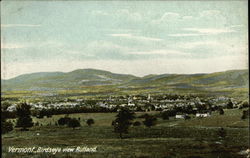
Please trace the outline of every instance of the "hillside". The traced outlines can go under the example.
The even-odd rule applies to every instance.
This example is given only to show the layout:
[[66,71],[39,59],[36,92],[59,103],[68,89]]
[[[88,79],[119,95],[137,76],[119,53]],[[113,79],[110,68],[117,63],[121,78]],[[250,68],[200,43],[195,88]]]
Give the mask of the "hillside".
[[28,74],[21,75],[17,77],[7,80],[2,81],[2,86],[3,90],[40,90],[63,89],[73,89],[78,88],[81,86],[85,86],[108,85],[115,85],[127,82],[133,79],[136,79],[137,77],[131,75],[117,74],[106,71],[91,69],[79,69],[71,72],[66,73],[60,72],[44,72]]
[[46,72],[26,74],[7,80],[3,80],[1,84],[2,86],[2,93],[14,91],[45,91],[50,92],[63,91],[67,90],[67,93],[71,93],[69,91],[77,91],[76,95],[80,95],[84,89],[84,94],[90,93],[94,95],[99,93],[104,94],[128,93],[141,93],[148,92],[152,93],[167,92],[181,92],[204,93],[214,92],[237,93],[238,95],[245,94],[248,90],[249,75],[248,70],[232,70],[223,72],[219,72],[207,74],[172,74],[150,75],[142,77],[138,77],[126,74],[117,74],[107,71],[92,69],[79,69],[74,71],[66,73],[60,72]]

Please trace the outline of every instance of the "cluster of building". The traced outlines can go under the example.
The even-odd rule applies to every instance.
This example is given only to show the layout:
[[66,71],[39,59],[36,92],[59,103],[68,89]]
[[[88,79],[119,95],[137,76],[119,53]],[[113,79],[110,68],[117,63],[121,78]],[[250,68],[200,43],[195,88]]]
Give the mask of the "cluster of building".
[[[225,97],[211,98],[187,97],[189,96],[175,97],[173,98],[162,95],[158,95],[152,96],[149,93],[148,95],[126,96],[111,96],[104,98],[91,99],[87,100],[83,99],[69,99],[39,102],[33,103],[29,103],[32,109],[36,110],[49,109],[71,108],[80,107],[84,106],[89,108],[100,107],[104,108],[111,109],[122,107],[127,107],[132,110],[137,111],[165,111],[170,110],[176,108],[192,107],[193,110],[197,110],[197,107],[200,106],[205,107],[205,110],[214,106],[219,106],[223,107],[226,106],[229,100],[232,100],[234,105],[237,105],[237,102],[230,98]],[[201,113],[196,113],[196,117],[208,117],[212,115],[208,111]],[[15,111],[17,104],[13,104],[7,108],[7,111]],[[184,114],[177,114],[175,118],[184,118],[187,116]]]

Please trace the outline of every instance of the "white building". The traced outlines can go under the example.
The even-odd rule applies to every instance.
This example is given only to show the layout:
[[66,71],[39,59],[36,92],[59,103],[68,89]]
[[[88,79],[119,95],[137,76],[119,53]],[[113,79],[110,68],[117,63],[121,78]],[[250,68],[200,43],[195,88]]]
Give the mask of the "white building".
[[178,119],[185,119],[186,115],[187,114],[176,114],[175,118]]
[[209,113],[196,113],[196,117],[202,118],[205,117],[210,117],[212,115]]

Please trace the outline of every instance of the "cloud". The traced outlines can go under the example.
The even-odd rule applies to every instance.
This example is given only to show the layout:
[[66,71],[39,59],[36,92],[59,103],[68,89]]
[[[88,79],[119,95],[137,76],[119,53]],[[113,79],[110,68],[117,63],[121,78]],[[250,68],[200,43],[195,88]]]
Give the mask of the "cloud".
[[234,25],[230,26],[230,28],[240,28],[245,26],[243,25]]
[[28,47],[25,45],[21,44],[7,43],[9,44],[5,43],[2,43],[1,41],[1,49],[16,49]]
[[167,20],[172,20],[180,18],[180,15],[178,13],[170,12],[165,12],[160,19],[160,21],[165,21],[163,20],[169,21]]
[[247,56],[248,50],[248,44],[241,41],[235,40],[237,39],[231,40],[233,39],[228,40],[226,39],[222,41],[218,39],[213,39],[215,40],[208,40],[192,42],[182,42],[178,44],[178,48],[181,50],[191,54],[193,58],[202,58],[213,57],[217,57],[238,56]]
[[118,37],[127,39],[131,39],[145,41],[161,41],[164,39],[150,37],[140,36],[138,36],[130,34],[107,34],[110,36],[114,37]]
[[180,48],[191,49],[202,46],[210,46],[208,47],[214,46],[212,47],[217,46],[222,44],[215,41],[197,41],[195,42],[190,42],[180,43],[179,46]]
[[167,36],[172,37],[182,37],[195,36],[200,36],[203,34],[193,33],[179,33],[177,34],[170,34]]
[[227,28],[218,29],[214,28],[185,28],[182,30],[187,31],[196,32],[202,34],[213,34],[228,33],[235,32],[237,31]]
[[5,28],[16,27],[41,27],[41,25],[25,24],[1,24],[1,27]]
[[201,19],[202,18],[207,17],[212,18],[210,17],[221,15],[221,12],[218,10],[204,10],[206,11],[202,11],[200,14]]
[[[236,32],[235,30],[228,28],[183,28],[182,30],[186,32],[184,33],[169,34],[168,36],[173,37],[177,37],[194,36],[199,36],[212,35],[216,35],[226,33],[231,33]],[[187,32],[188,30],[188,34]]]
[[186,53],[175,50],[165,50],[161,49],[163,50],[157,50],[145,51],[141,51],[129,52],[129,54],[138,55],[151,55],[166,56],[170,56],[168,55],[173,56],[185,56],[189,54],[186,54]]
[[181,18],[180,14],[179,13],[171,12],[166,12],[161,16],[160,17],[160,18],[155,19],[151,20],[151,23],[155,25],[167,23],[172,22],[178,20],[182,19]]
[[65,46],[65,44],[61,44],[63,43],[57,41],[53,41],[49,40],[49,41],[38,42],[22,43],[13,43],[5,42],[1,42],[1,49],[13,49],[28,48],[28,47],[30,48],[34,47],[39,48],[49,48],[47,47],[59,48]]

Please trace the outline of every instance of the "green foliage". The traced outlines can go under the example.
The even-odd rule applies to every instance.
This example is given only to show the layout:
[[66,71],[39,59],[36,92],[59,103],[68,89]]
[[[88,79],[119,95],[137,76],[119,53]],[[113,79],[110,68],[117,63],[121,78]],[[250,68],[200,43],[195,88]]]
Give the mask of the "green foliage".
[[169,113],[165,111],[166,112],[162,112],[161,115],[162,119],[165,120],[169,120]]
[[233,104],[231,100],[229,100],[227,104],[227,109],[232,109],[233,108]]
[[130,111],[130,110],[126,108],[122,108],[118,113],[114,122],[112,122],[112,124],[114,127],[114,131],[115,133],[119,133],[120,134],[120,138],[122,138],[122,134],[124,133],[128,133],[129,126],[132,124],[132,120],[135,118],[134,114],[135,113]]
[[67,124],[69,128],[70,127],[73,128],[73,129],[77,127],[80,127],[81,126],[79,121],[75,118],[73,118],[69,120]]
[[141,122],[137,121],[133,123],[133,126],[140,126],[141,124]]
[[9,132],[13,130],[13,124],[11,122],[7,121],[1,121],[1,128],[2,134],[8,133]]
[[94,124],[94,120],[91,118],[86,121],[86,122],[88,126],[92,126],[90,125]]
[[219,114],[222,115],[224,114],[224,111],[221,107],[219,110]]
[[67,116],[63,117],[58,120],[58,125],[63,126],[63,125],[67,125],[68,123],[68,122],[72,119]]
[[150,127],[156,125],[157,119],[155,116],[150,115],[148,116],[147,116],[143,122],[143,123],[146,127]]
[[242,115],[241,119],[245,119],[249,118],[249,108],[248,110],[244,110],[242,111]]
[[31,109],[30,105],[29,105],[26,103],[22,103],[18,105],[17,108],[16,112],[17,118],[17,122],[16,127],[21,127],[23,131],[24,130],[29,130],[26,128],[29,128],[33,126],[33,122],[32,121],[30,107]]
[[11,103],[7,101],[1,101],[1,109],[3,110],[7,110],[8,107],[11,106]]
[[220,138],[225,138],[226,136],[226,130],[224,128],[220,128],[218,131],[218,133],[217,133]]

